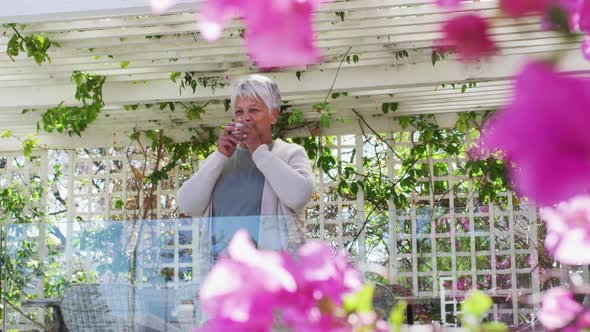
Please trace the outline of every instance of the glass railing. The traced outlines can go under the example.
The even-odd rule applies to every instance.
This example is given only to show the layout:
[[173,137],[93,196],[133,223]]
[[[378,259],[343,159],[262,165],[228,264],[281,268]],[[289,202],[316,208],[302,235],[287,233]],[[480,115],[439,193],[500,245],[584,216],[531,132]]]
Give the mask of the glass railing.
[[191,218],[160,220],[81,222],[46,224],[7,224],[2,229],[3,263],[1,267],[2,285],[5,301],[2,305],[3,331],[42,329],[67,327],[69,331],[192,331],[204,318],[199,309],[198,300],[199,286],[217,258],[222,254],[235,232],[242,228],[248,229],[254,244],[263,243],[266,248],[277,249],[281,246],[280,228],[286,226],[284,217],[249,217],[215,218]]
[[[265,249],[285,248],[286,217],[250,217],[162,219],[158,220],[74,222],[46,224],[10,224],[2,226],[2,263],[0,267],[2,286],[2,331],[58,329],[65,326],[71,331],[83,330],[144,331],[191,331],[206,319],[199,308],[198,294],[200,286],[215,261],[223,252],[236,231],[244,227],[248,230],[254,243]],[[518,294],[539,293],[539,274],[537,253],[539,242],[536,237],[536,211],[531,207],[502,208],[483,206],[471,209],[457,208],[419,209],[369,215],[364,229],[360,221],[325,217],[323,221],[311,219],[305,223],[305,233],[310,238],[318,237],[341,249],[353,248],[351,253],[355,261],[373,263],[382,267],[389,280],[376,304],[383,302],[382,311],[387,314],[396,298],[406,298],[415,304],[415,319],[425,323],[436,321],[447,323],[456,322],[457,304],[470,288],[476,287],[496,297],[499,303],[491,318],[516,325],[521,321],[520,316],[533,312],[517,303]],[[362,237],[356,237],[361,228],[364,232]]]

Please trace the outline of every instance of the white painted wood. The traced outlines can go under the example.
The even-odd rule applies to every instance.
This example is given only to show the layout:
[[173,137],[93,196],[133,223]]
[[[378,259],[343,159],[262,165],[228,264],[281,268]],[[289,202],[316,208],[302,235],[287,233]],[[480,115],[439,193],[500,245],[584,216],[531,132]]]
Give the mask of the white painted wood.
[[[14,22],[23,23],[36,22],[59,21],[77,19],[131,15],[145,15],[151,12],[148,0],[113,0],[91,1],[55,0],[50,1],[28,0],[23,0],[13,3],[9,6],[5,6],[0,17],[0,23],[9,23]],[[177,6],[170,11],[186,10],[194,7],[196,1],[192,0],[177,0]]]

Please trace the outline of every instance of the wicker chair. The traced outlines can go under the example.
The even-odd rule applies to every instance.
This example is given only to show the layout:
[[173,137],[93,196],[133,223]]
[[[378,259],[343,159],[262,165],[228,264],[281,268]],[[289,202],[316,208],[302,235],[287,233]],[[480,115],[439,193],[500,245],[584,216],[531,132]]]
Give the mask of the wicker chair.
[[65,325],[69,332],[84,331],[111,331],[116,332],[129,331],[141,331],[142,327],[138,322],[135,316],[138,312],[142,312],[141,303],[137,303],[137,296],[133,295],[134,288],[128,284],[99,284],[83,283],[70,285],[64,292],[61,304],[61,309]]

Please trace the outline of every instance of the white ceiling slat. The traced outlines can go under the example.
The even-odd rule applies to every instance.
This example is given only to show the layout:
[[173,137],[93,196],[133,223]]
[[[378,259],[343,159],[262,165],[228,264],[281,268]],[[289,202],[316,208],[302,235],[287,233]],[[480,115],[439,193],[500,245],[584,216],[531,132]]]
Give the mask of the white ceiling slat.
[[[543,58],[562,51],[561,70],[590,78],[590,66],[579,53],[580,38],[568,41],[556,33],[540,31],[538,18],[527,17],[517,21],[499,16],[497,0],[465,2],[456,12],[444,13],[429,0],[353,0],[326,3],[314,15],[316,42],[324,54],[324,62],[312,66],[286,69],[264,73],[277,82],[287,103],[303,112],[305,121],[318,121],[318,114],[311,106],[324,100],[334,82],[333,92],[348,93],[337,98],[328,98],[338,118],[348,119],[346,124],[335,122],[329,132],[361,132],[353,109],[376,128],[386,129],[397,126],[396,116],[432,113],[450,123],[456,112],[492,110],[499,108],[511,99],[512,78],[529,58]],[[49,54],[53,62],[39,65],[22,54],[13,63],[3,51],[0,55],[0,122],[19,136],[33,133],[43,111],[64,101],[66,105],[76,105],[74,98],[75,87],[70,80],[72,71],[77,70],[108,76],[102,94],[107,105],[82,138],[70,138],[65,135],[40,133],[43,141],[58,147],[75,147],[124,141],[133,128],[146,129],[162,128],[186,135],[186,129],[201,125],[218,126],[230,120],[232,115],[220,104],[209,104],[201,121],[187,121],[182,111],[159,111],[156,105],[148,110],[143,104],[163,101],[204,102],[211,99],[221,100],[229,97],[231,87],[213,89],[198,87],[195,94],[188,88],[179,93],[179,84],[170,81],[169,72],[193,71],[198,77],[211,76],[232,78],[257,71],[244,52],[244,41],[238,36],[241,22],[236,19],[226,26],[222,38],[216,43],[205,43],[197,32],[196,17],[197,1],[183,0],[181,6],[166,15],[152,16],[146,6],[147,0],[106,0],[101,4],[78,4],[69,12],[59,12],[59,4],[70,0],[55,0],[54,16],[42,11],[23,16],[23,22],[31,22],[24,31],[28,33],[47,32],[51,39],[62,43],[62,48],[51,47]],[[440,24],[450,16],[472,11],[488,19],[492,26],[491,33],[502,50],[498,55],[477,63],[463,64],[451,58],[431,66],[431,50],[440,36]],[[394,114],[383,115],[380,104],[393,101],[400,103]],[[0,150],[20,150],[20,141],[3,141]],[[346,52],[359,57],[359,63],[342,61]],[[125,111],[122,105],[141,104],[136,111]],[[476,81],[477,86],[461,91],[461,84]],[[396,51],[407,50],[409,57],[395,59]],[[104,9],[119,3],[121,12]],[[4,35],[0,40],[0,48],[5,48],[8,38]],[[20,114],[23,108],[39,108],[34,112]],[[345,12],[343,22],[334,12]],[[0,21],[11,16],[0,12]],[[127,68],[120,68],[123,61],[129,62]],[[295,75],[300,70],[300,81]]]
[[[314,30],[319,33],[334,30],[370,29],[381,26],[394,27],[401,27],[406,25],[437,24],[444,21],[449,15],[440,12],[436,6],[413,6],[415,7],[394,8],[389,12],[382,9],[376,10],[373,15],[363,16],[354,12],[349,15],[345,15],[345,20],[341,22],[339,18],[333,13],[321,14],[314,16]],[[74,28],[56,33],[48,33],[50,39],[62,42],[98,38],[106,38],[110,37],[123,38],[151,35],[169,35],[199,32],[194,15],[192,20],[187,22],[187,16],[181,16],[183,22],[171,23],[165,16],[159,21],[149,18],[149,24],[138,26],[112,27],[112,21],[105,21],[104,25],[97,21],[95,29],[86,28],[81,30]],[[467,4],[461,11],[474,10],[484,17],[493,18],[491,22],[497,25],[503,25],[514,24],[514,21],[504,18],[495,19],[496,10],[494,3],[484,2]],[[225,37],[228,38],[230,33],[235,33],[241,26],[236,20],[225,28]],[[525,18],[518,24],[531,23],[538,23],[538,19],[530,18]],[[27,27],[25,31],[38,32],[47,32],[34,27]]]
[[[379,66],[360,68],[352,66],[342,69],[335,83],[335,89],[342,91],[372,90],[382,88],[400,86],[436,85],[455,81],[459,82],[468,79],[483,81],[499,79],[504,79],[513,75],[527,59],[525,55],[497,57],[477,67],[468,67],[453,61],[443,61],[435,67],[427,63],[394,67],[388,66]],[[105,101],[113,103],[126,103],[147,102],[157,100],[189,100],[215,98],[227,98],[229,94],[229,88],[218,88],[215,94],[206,89],[199,90],[195,96],[186,94],[182,96],[178,96],[178,86],[168,80],[152,81],[142,84],[107,82],[104,89]],[[73,103],[72,84],[65,86],[53,86],[33,88],[0,88],[0,94],[5,95],[0,102],[0,107],[18,107],[29,101],[23,96],[37,95],[31,107],[40,107],[59,103],[61,96],[65,96],[66,103]],[[305,73],[302,81],[298,81],[294,74],[286,72],[268,74],[276,79],[285,93],[302,93],[309,94],[315,91],[326,91],[331,85],[337,69],[328,69],[321,71],[309,71]],[[563,69],[571,71],[588,69],[588,65],[577,50],[568,52],[562,63]],[[156,96],[153,91],[159,92]]]

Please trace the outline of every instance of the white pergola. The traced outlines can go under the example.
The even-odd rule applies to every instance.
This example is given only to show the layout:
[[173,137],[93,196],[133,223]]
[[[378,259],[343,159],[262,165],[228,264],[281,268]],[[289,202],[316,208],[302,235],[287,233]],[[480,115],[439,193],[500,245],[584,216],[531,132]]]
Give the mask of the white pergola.
[[[170,72],[195,72],[196,77],[234,78],[257,70],[244,54],[243,41],[239,35],[240,23],[235,21],[227,27],[218,43],[206,43],[197,31],[195,11],[199,3],[192,1],[180,1],[167,15],[151,16],[147,0],[119,0],[76,2],[63,0],[47,2],[29,0],[12,3],[0,15],[0,23],[27,24],[24,33],[47,33],[51,40],[60,43],[62,47],[51,47],[49,54],[52,60],[39,65],[22,54],[13,63],[4,52],[0,55],[0,121],[2,129],[9,129],[17,136],[25,136],[33,132],[43,110],[64,101],[66,105],[75,105],[75,86],[70,80],[71,71],[78,70],[107,76],[103,94],[106,105],[98,120],[85,132],[84,140],[72,140],[62,135],[41,135],[43,143],[49,146],[84,146],[89,141],[99,143],[112,142],[134,127],[139,129],[172,127],[173,120],[186,120],[180,112],[173,114],[140,107],[138,112],[125,111],[123,105],[152,103],[162,101],[187,101],[204,102],[211,99],[222,100],[230,96],[230,87],[214,89],[198,87],[195,95],[188,88],[180,95],[178,84],[169,79]],[[347,92],[348,96],[332,100],[337,116],[355,119],[354,109],[379,128],[386,129],[394,125],[393,117],[402,115],[439,114],[496,109],[510,98],[510,79],[528,58],[548,55],[556,51],[566,51],[560,65],[563,71],[585,74],[590,68],[579,52],[579,44],[551,32],[540,32],[537,18],[526,18],[516,21],[506,18],[494,18],[492,33],[502,49],[498,56],[473,64],[464,64],[452,59],[439,61],[433,68],[431,61],[432,46],[439,37],[439,24],[447,17],[429,0],[356,0],[325,3],[315,15],[317,42],[325,55],[325,62],[305,68],[295,68],[265,73],[277,81],[286,101],[295,108],[303,111],[307,120],[318,119],[311,105],[323,101],[333,84],[332,92]],[[178,128],[202,125],[218,125],[230,120],[231,114],[224,111],[223,104],[208,106],[202,122],[186,122]],[[497,1],[473,1],[460,8],[474,11],[486,17],[496,17]],[[400,102],[398,112],[383,117],[381,102]],[[477,82],[477,86],[462,93],[460,87],[453,89],[449,83]],[[19,150],[20,142],[3,140],[0,150]],[[358,128],[336,125],[331,132],[355,132]],[[4,29],[6,35],[0,38],[0,48],[4,49],[12,30]],[[358,63],[342,61],[347,51],[350,56],[358,56]],[[405,50],[410,57],[396,59],[396,52]],[[21,115],[21,110],[31,108],[40,110]],[[343,22],[336,12],[344,12]],[[125,69],[120,62],[129,62]]]
[[[13,62],[4,52],[0,53],[0,133],[9,129],[17,138],[0,139],[0,155],[21,155],[21,139],[36,132],[36,125],[45,109],[59,104],[76,105],[74,84],[69,79],[74,70],[106,76],[103,92],[105,106],[98,118],[80,137],[39,132],[40,144],[43,148],[68,150],[68,221],[113,213],[108,202],[119,193],[111,192],[80,194],[74,183],[100,181],[127,181],[128,169],[116,174],[97,175],[90,172],[92,162],[125,162],[122,155],[100,156],[79,155],[73,148],[125,146],[133,129],[164,129],[168,135],[186,136],[190,127],[222,125],[231,119],[231,112],[226,112],[222,101],[230,97],[231,87],[198,87],[194,95],[189,87],[179,93],[179,83],[170,81],[170,72],[194,72],[195,77],[216,77],[225,81],[257,71],[245,54],[238,21],[232,21],[217,43],[208,43],[198,34],[196,20],[197,1],[182,0],[165,15],[152,16],[147,0],[55,1],[21,0],[4,7],[0,15],[0,24],[12,23],[25,24],[24,34],[45,33],[62,47],[50,47],[51,63],[37,64],[23,53]],[[351,0],[325,3],[315,15],[316,41],[326,58],[320,64],[263,73],[276,81],[286,102],[293,108],[303,111],[305,120],[317,122],[318,116],[312,105],[323,102],[329,92],[341,94],[338,98],[328,97],[337,117],[349,120],[321,128],[320,135],[352,135],[352,139],[339,136],[333,149],[338,158],[355,149],[363,151],[362,133],[367,130],[356,114],[360,114],[374,129],[389,135],[400,130],[396,117],[406,115],[433,114],[441,127],[451,127],[459,112],[495,110],[511,98],[511,79],[530,58],[546,58],[557,52],[563,52],[558,65],[563,72],[584,76],[590,74],[590,66],[579,50],[579,40],[566,39],[554,32],[540,32],[538,18],[513,19],[498,17],[497,1],[476,1],[464,3],[461,8],[491,18],[493,36],[501,48],[500,53],[479,63],[464,64],[451,57],[432,65],[432,48],[438,38],[440,25],[450,14],[441,12],[430,0]],[[488,255],[492,263],[485,273],[506,276],[513,285],[497,293],[512,296],[511,307],[494,313],[511,315],[515,325],[519,322],[518,296],[523,289],[530,294],[539,290],[538,268],[531,278],[531,267],[496,268],[495,263],[502,257],[510,257],[513,263],[523,255],[537,261],[536,248],[515,248],[514,233],[520,222],[534,223],[537,212],[512,206],[506,212],[454,211],[451,202],[450,218],[503,220],[511,232],[491,228],[483,231],[474,229],[460,236],[471,237],[471,247],[467,249],[452,248],[450,253],[438,253],[435,247],[425,256],[416,249],[416,239],[449,239],[456,235],[452,229],[449,235],[434,232],[421,234],[414,225],[411,234],[396,234],[398,220],[418,223],[416,214],[398,217],[393,206],[388,212],[389,249],[393,250],[388,270],[394,278],[401,277],[411,280],[413,294],[439,294],[438,278],[465,275],[475,278],[482,275],[476,261],[477,255]],[[319,199],[309,204],[317,212],[308,225],[323,238],[331,237],[341,245],[353,239],[342,230],[348,225],[362,225],[364,200],[362,192],[352,201],[326,198],[335,185],[319,180]],[[145,104],[175,101],[205,103],[210,100],[219,101],[208,105],[201,121],[188,121],[182,112],[159,111],[156,107],[146,108]],[[454,263],[463,256],[472,261],[471,271],[438,271],[435,264],[432,272],[417,272],[417,266],[424,257],[436,262],[437,257],[446,257]],[[337,206],[339,212],[352,206],[359,213],[349,219],[328,219],[323,214],[327,206]],[[176,174],[172,188],[158,188],[157,194],[172,201],[183,174]],[[466,180],[452,175],[452,160],[424,160],[432,168],[434,162],[449,163],[449,174],[435,179],[453,184],[457,180]],[[397,253],[397,240],[412,241],[412,253]],[[76,203],[97,198],[107,202],[103,210],[95,212],[89,203]],[[46,183],[49,164],[45,153],[40,168],[30,170],[39,173]],[[380,106],[385,102],[400,102],[397,112],[383,114]],[[12,33],[11,29],[3,28],[5,35],[0,34],[0,50],[4,50]],[[386,174],[392,178],[398,165],[390,153]],[[475,243],[485,237],[491,242],[489,250],[478,250]],[[400,271],[396,263],[404,259],[411,262],[411,271]],[[421,281],[429,279],[434,286],[432,290],[420,290]],[[531,285],[518,285],[521,275],[532,279]],[[536,246],[536,227],[518,230],[531,233]],[[303,128],[289,135],[309,135],[309,128]],[[417,199],[433,201],[434,193]],[[502,247],[493,244],[496,238],[503,238]],[[124,106],[139,104],[136,110],[126,110]],[[477,82],[462,92],[461,85]],[[159,217],[171,211],[158,208]],[[357,154],[357,170],[364,166]],[[399,57],[400,51],[406,51],[409,57]],[[395,142],[400,146],[409,146],[408,142]],[[8,167],[0,175],[14,171]],[[366,254],[362,245],[358,256]],[[38,110],[21,114],[23,109]],[[81,212],[72,206],[88,209]]]

